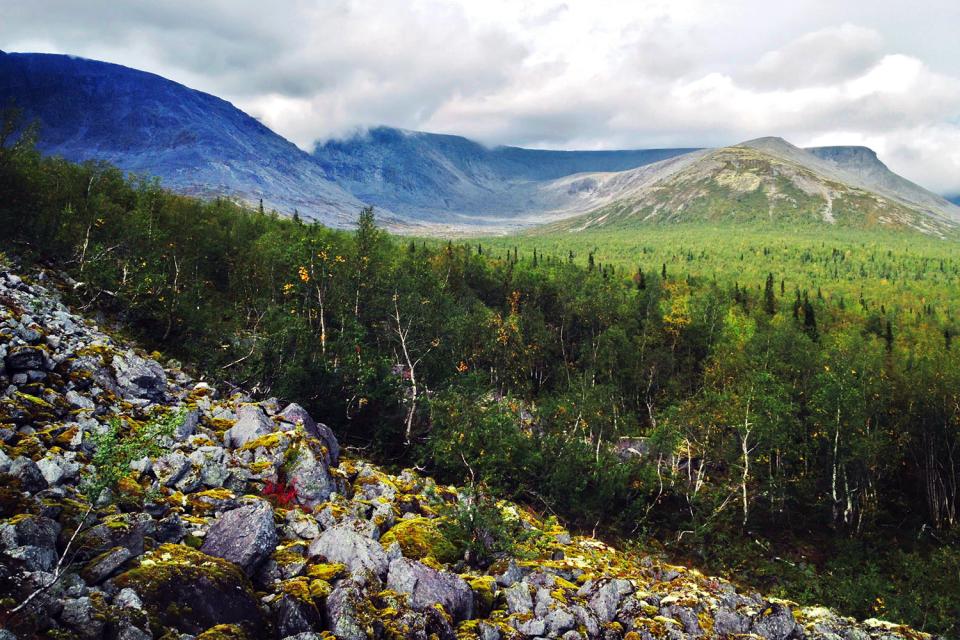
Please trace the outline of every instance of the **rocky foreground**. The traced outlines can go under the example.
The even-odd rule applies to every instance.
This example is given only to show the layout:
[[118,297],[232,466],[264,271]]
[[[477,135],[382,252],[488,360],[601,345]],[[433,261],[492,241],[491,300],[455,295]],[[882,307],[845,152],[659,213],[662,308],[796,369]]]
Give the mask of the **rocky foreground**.
[[[0,639],[41,637],[126,640],[280,638],[312,639],[419,638],[487,640],[530,638],[633,640],[660,638],[872,639],[929,638],[908,628],[876,620],[857,622],[829,611],[740,592],[723,580],[614,549],[592,538],[577,537],[515,505],[497,503],[505,529],[523,533],[508,544],[486,544],[499,551],[483,562],[450,535],[450,524],[467,512],[476,495],[403,470],[398,476],[342,454],[334,434],[297,405],[239,395],[223,396],[205,382],[196,383],[172,362],[167,366],[113,339],[60,304],[53,290],[0,268]],[[132,436],[155,433],[152,443]]]

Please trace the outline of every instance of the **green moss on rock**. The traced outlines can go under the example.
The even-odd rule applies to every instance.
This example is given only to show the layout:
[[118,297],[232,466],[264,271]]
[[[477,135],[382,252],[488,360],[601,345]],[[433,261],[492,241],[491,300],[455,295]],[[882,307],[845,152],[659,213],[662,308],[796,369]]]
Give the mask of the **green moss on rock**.
[[395,542],[399,544],[405,557],[421,560],[427,557],[431,557],[442,563],[455,562],[458,558],[457,549],[450,541],[446,539],[433,519],[418,517],[401,520],[381,537],[381,542],[385,547]]

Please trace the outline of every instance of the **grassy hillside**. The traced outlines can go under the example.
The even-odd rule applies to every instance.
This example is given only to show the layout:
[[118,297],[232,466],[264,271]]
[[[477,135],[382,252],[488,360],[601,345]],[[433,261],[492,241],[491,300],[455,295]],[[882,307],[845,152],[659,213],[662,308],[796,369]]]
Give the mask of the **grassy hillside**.
[[629,229],[652,224],[687,223],[769,223],[791,227],[833,226],[862,229],[909,229],[936,236],[952,235],[956,230],[956,223],[939,214],[932,214],[922,207],[873,191],[858,183],[856,177],[824,163],[819,158],[780,140],[757,147],[744,145],[713,150],[677,169],[671,165],[665,168],[662,176],[652,180],[647,172],[637,172],[637,186],[618,184],[619,193],[611,193],[607,204],[581,216],[555,223],[547,228],[559,231],[579,231],[598,228]]

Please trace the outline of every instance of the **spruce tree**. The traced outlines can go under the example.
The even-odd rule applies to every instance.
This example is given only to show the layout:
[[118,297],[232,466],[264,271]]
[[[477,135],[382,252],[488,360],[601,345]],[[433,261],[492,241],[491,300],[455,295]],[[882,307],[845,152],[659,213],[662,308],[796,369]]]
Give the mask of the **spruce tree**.
[[776,311],[776,304],[774,288],[774,279],[772,273],[768,273],[765,285],[764,296],[764,308],[768,315],[775,315]]

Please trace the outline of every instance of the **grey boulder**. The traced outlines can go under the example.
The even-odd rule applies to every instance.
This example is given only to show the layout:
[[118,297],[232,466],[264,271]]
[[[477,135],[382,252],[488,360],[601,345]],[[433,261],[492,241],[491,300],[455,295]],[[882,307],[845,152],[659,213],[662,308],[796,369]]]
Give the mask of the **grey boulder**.
[[473,612],[473,594],[468,584],[456,574],[438,571],[418,561],[406,558],[399,558],[390,563],[386,587],[400,593],[408,594],[410,605],[415,609],[423,610],[439,604],[457,621],[469,619]]
[[358,533],[347,524],[341,524],[326,530],[309,546],[309,557],[323,556],[327,561],[341,563],[347,566],[351,573],[358,575],[368,573],[378,576],[382,576],[387,572],[388,566],[387,554],[383,548],[378,542]]
[[142,358],[131,353],[123,355],[117,355],[113,357],[112,364],[118,387],[124,395],[142,399],[161,401],[165,398],[165,392],[167,385],[167,379],[162,367],[155,361]]
[[238,418],[236,422],[225,434],[225,443],[227,447],[235,449],[241,447],[250,441],[274,431],[276,426],[258,405],[241,405],[238,411]]
[[206,535],[205,541],[200,550],[204,553],[225,559],[241,567],[248,576],[253,574],[257,568],[274,550],[278,542],[278,538],[273,518],[273,508],[265,501],[259,500],[255,502],[224,513],[212,524]]

